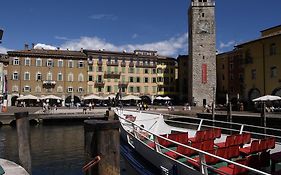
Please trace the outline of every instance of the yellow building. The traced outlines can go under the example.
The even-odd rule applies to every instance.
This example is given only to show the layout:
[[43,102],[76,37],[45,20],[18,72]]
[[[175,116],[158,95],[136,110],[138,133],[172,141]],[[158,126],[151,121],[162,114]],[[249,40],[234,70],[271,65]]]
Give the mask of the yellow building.
[[261,31],[261,37],[257,39],[238,45],[237,48],[242,50],[243,54],[244,64],[244,99],[248,100],[249,102],[253,99],[263,95],[271,94],[281,96],[281,42],[281,25]]
[[8,51],[9,60],[8,73],[8,105],[16,105],[16,100],[19,96],[31,94],[40,97],[47,95],[55,95],[62,98],[64,103],[78,103],[85,94],[87,89],[87,56],[83,52],[79,51],[58,50],[30,49],[26,46],[25,50],[15,51]]
[[271,94],[281,96],[281,60],[280,62],[281,54],[281,25],[261,31],[261,37],[257,39],[237,45],[233,51],[224,53],[217,55],[217,78],[218,84],[217,97],[222,99],[228,92],[230,100],[234,98],[248,104],[248,108],[253,104],[252,100],[263,95]]

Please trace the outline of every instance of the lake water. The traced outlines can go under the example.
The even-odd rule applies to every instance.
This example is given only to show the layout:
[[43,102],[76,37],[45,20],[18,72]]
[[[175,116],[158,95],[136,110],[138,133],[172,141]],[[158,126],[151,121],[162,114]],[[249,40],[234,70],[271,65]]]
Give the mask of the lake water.
[[[83,174],[82,170],[84,157],[84,132],[83,125],[51,126],[40,125],[36,126],[30,126],[31,140],[32,170],[32,174],[37,175],[62,175],[60,174],[76,175]],[[18,163],[17,132],[15,128],[8,126],[2,126],[0,129],[0,157],[13,161]]]

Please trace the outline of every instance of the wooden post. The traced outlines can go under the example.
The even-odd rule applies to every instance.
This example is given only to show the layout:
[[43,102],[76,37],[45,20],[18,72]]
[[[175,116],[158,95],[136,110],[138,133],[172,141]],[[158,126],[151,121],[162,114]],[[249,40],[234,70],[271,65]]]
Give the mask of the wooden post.
[[86,154],[86,163],[92,161],[96,156],[100,156],[100,161],[95,165],[90,168],[87,172],[88,175],[120,175],[120,150],[119,121],[115,120],[115,121],[88,120],[87,119],[84,123],[85,150]]
[[30,143],[30,129],[29,125],[28,112],[17,112],[19,113],[15,113],[16,123],[18,138],[18,142],[19,158],[19,162],[22,167],[30,174],[32,174],[31,156],[30,149],[31,148]]

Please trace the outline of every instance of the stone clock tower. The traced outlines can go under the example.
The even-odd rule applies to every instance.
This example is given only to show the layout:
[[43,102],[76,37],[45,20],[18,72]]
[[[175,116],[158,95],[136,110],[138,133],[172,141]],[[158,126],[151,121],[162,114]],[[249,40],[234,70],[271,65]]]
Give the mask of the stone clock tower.
[[193,104],[196,103],[197,106],[201,106],[205,104],[210,104],[215,100],[216,82],[216,44],[215,21],[215,4],[214,0],[191,0],[191,3],[188,14],[189,16],[189,47],[188,78],[188,98],[189,102]]

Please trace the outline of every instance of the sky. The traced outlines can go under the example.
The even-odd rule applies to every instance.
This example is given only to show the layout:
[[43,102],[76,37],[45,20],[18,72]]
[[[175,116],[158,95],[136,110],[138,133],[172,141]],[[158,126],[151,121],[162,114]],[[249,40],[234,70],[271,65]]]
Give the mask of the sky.
[[[5,53],[10,50],[23,50],[25,42],[30,45],[36,44],[36,48],[42,47],[52,49],[59,47],[62,49],[79,50],[82,48],[95,50],[102,49],[110,51],[124,51],[131,52],[136,49],[157,50],[159,55],[176,57],[180,55],[188,54],[187,47],[188,38],[187,34],[188,26],[188,20],[187,11],[190,4],[190,0],[86,0],[1,0],[0,5],[0,26],[4,31],[2,42],[0,45],[0,53]],[[260,31],[281,24],[281,0],[216,0],[216,47],[219,52],[225,52],[233,49],[234,45],[255,39],[260,36]]]

